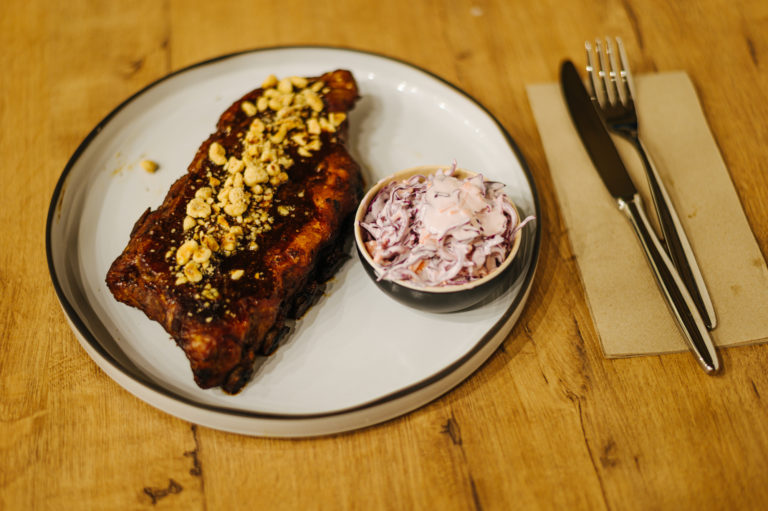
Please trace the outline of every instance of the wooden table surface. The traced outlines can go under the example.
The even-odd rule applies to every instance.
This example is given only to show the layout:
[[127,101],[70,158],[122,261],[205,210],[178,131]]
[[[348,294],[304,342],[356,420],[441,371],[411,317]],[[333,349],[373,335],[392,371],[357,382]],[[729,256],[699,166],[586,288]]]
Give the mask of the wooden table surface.
[[[0,282],[0,509],[513,509],[754,509],[768,505],[768,345],[722,350],[723,375],[706,377],[688,353],[617,360],[604,359],[590,316],[540,140],[525,91],[526,83],[555,81],[561,58],[581,61],[583,40],[607,34],[623,37],[631,51],[635,73],[684,69],[691,76],[763,254],[768,254],[768,100],[768,2],[720,0],[689,2],[610,0],[604,2],[453,0],[369,2],[195,2],[140,0],[129,2],[6,0],[0,4],[0,152],[2,156]],[[52,190],[69,157],[93,126],[125,98],[165,74],[206,58],[246,49],[287,44],[322,44],[368,50],[408,60],[458,85],[491,109],[522,149],[541,192],[543,240],[539,267],[527,307],[503,346],[473,376],[445,396],[405,416],[368,429],[327,437],[295,440],[255,438],[225,433],[179,420],[136,399],[105,375],[78,344],[57,302],[46,264],[44,226]]]

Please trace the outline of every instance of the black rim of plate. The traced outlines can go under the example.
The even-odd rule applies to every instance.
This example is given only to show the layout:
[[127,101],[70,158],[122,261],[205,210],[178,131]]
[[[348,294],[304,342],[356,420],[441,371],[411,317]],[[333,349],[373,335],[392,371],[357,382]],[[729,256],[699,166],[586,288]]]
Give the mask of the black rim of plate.
[[[102,119],[79,145],[69,160],[57,182],[49,207],[46,224],[46,256],[50,276],[58,298],[68,318],[80,334],[101,357],[115,369],[138,384],[162,395],[191,407],[217,413],[248,418],[286,421],[331,418],[375,408],[395,401],[443,380],[464,365],[488,344],[506,323],[529,290],[538,262],[541,236],[540,203],[537,189],[528,165],[519,148],[506,129],[486,107],[469,94],[454,84],[431,72],[401,59],[370,51],[338,46],[308,45],[284,45],[246,50],[223,55],[195,63],[172,72],[154,81],[127,98]],[[271,413],[245,410],[203,403],[178,394],[142,375],[135,374],[127,369],[102,346],[79,315],[65,294],[54,266],[51,242],[51,236],[58,203],[61,197],[66,179],[84,151],[115,115],[130,103],[153,87],[182,73],[220,61],[248,54],[272,51],[303,50],[327,50],[357,53],[395,62],[416,70],[448,86],[468,99],[492,119],[509,144],[522,168],[531,190],[535,212],[535,233],[532,250],[532,259],[522,283],[521,290],[501,317],[466,354],[436,373],[409,386],[364,403],[350,407],[326,412],[297,414]],[[438,398],[447,391],[430,398],[430,401]],[[466,378],[450,387],[448,391],[463,382]]]

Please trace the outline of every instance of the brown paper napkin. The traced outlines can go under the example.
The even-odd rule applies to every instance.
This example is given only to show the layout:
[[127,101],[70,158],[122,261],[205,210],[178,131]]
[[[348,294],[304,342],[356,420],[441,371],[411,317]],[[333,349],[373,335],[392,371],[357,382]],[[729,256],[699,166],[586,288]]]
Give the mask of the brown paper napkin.
[[[768,341],[768,270],[747,221],[727,170],[708,126],[691,81],[684,72],[669,72],[636,77],[637,104],[641,135],[666,185],[688,236],[714,303],[718,324],[712,335],[714,342],[721,347]],[[592,315],[606,356],[613,357],[683,351],[687,348],[659,289],[631,226],[603,185],[586,152],[571,121],[558,84],[528,85],[527,92],[541,137]],[[641,194],[649,217],[656,219],[643,168],[638,156],[626,141],[615,138],[617,147]]]

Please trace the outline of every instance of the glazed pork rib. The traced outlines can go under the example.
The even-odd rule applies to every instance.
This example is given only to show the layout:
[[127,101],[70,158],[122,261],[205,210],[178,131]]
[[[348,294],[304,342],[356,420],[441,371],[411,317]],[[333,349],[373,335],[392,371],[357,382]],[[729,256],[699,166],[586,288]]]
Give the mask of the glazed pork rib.
[[343,256],[340,247],[347,218],[354,212],[363,190],[359,167],[343,146],[348,125],[347,114],[358,98],[358,89],[350,71],[338,70],[314,78],[292,77],[279,80],[271,75],[261,87],[245,95],[221,115],[215,132],[200,147],[186,174],[173,184],[162,204],[155,211],[147,210],[135,223],[127,246],[110,267],[105,281],[116,299],[141,310],[151,319],[159,322],[185,352],[197,384],[203,388],[221,386],[227,393],[236,393],[250,380],[256,355],[271,353],[287,330],[286,320],[298,317],[322,291],[324,281]]

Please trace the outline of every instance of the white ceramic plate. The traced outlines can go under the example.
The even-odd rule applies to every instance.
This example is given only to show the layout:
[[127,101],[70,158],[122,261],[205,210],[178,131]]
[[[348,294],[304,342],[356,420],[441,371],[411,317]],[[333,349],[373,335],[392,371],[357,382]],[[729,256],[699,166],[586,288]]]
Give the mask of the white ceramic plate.
[[[186,169],[200,143],[213,131],[219,115],[235,100],[260,84],[268,74],[312,76],[340,67],[353,71],[362,96],[350,118],[350,150],[362,167],[369,184],[399,169],[427,164],[449,164],[454,158],[463,167],[483,172],[490,179],[502,181],[523,216],[540,214],[534,181],[513,141],[490,113],[463,92],[435,76],[402,62],[370,53],[325,47],[280,47],[228,55],[185,68],[155,82],[116,107],[83,141],[62,173],[51,200],[46,237],[49,269],[59,300],[83,348],[108,375],[132,394],[168,413],[211,428],[259,436],[312,436],[361,428],[404,414],[442,395],[475,371],[508,335],[526,301],[538,259],[540,236],[538,221],[526,225],[514,281],[507,291],[467,311],[445,315],[424,313],[405,307],[387,297],[368,279],[355,255],[329,284],[326,294],[297,324],[293,333],[272,356],[259,360],[253,379],[238,395],[228,395],[217,389],[203,390],[195,385],[185,356],[159,325],[139,312],[114,300],[104,283],[108,267],[126,245],[133,224],[147,207],[158,207],[169,187]],[[147,174],[138,164],[144,157],[160,163],[159,172]]]

